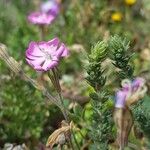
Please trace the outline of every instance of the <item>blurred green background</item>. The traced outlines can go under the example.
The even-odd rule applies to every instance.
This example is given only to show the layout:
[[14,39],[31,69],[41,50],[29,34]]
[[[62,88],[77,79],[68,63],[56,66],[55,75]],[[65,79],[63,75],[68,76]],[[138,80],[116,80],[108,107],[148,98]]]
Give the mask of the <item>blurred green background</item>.
[[[79,144],[82,146],[89,142],[88,128],[84,128],[88,125],[90,126],[92,113],[91,105],[89,102],[88,93],[92,90],[83,79],[85,78],[84,65],[86,61],[86,53],[90,51],[91,46],[100,40],[106,39],[107,40],[111,35],[118,34],[130,40],[131,51],[134,55],[131,61],[135,69],[134,76],[143,75],[149,82],[150,80],[149,74],[150,62],[150,0],[135,0],[135,2],[132,6],[128,1],[122,0],[62,0],[60,13],[56,19],[55,22],[48,26],[48,31],[45,40],[49,40],[57,36],[70,48],[70,57],[61,63],[60,68],[62,76],[61,82],[63,86],[65,101],[70,110],[75,113],[74,121],[81,129],[82,134],[77,132],[76,136]],[[46,142],[47,138],[60,124],[63,117],[59,109],[49,103],[45,97],[33,87],[20,79],[20,78],[13,75],[3,62],[0,61],[0,147],[2,148],[5,143],[26,143],[26,145],[35,149]],[[8,46],[9,53],[22,64],[23,69],[31,76],[34,78],[36,77],[35,72],[25,63],[25,51],[30,41],[40,41],[40,29],[38,26],[30,24],[27,20],[27,16],[31,11],[36,10],[36,4],[38,0],[0,0],[0,42]],[[147,126],[149,130],[144,132],[150,133],[150,117],[148,113],[143,117],[139,113],[140,118]],[[147,96],[146,104],[143,104],[144,109],[147,113],[150,109],[145,107],[144,105],[150,105],[149,96]],[[109,69],[108,74],[114,80],[112,73],[113,68],[106,63]],[[71,95],[75,96],[75,100],[70,96]],[[114,91],[113,87],[108,87],[113,91]],[[137,114],[141,111],[137,110]]]

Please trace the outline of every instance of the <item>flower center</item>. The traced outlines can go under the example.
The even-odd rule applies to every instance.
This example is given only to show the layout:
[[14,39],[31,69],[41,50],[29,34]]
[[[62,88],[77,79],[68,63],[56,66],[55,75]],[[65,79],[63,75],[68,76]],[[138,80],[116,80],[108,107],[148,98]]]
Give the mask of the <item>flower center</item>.
[[40,49],[44,54],[45,59],[48,60],[52,60],[52,58],[50,54],[46,51],[44,49]]

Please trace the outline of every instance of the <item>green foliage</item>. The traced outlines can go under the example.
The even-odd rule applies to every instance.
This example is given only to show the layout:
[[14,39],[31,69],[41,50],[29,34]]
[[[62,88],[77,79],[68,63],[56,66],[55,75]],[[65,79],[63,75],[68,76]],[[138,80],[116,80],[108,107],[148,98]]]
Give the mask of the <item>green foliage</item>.
[[94,143],[93,145],[92,143],[92,148],[93,146],[98,150],[107,150],[108,148],[108,143],[112,138],[112,125],[113,127],[112,118],[112,107],[108,107],[110,100],[109,102],[109,98],[108,94],[107,94],[101,90],[101,92],[93,93],[90,94],[91,99],[91,103],[93,111],[92,119],[92,123],[90,131],[90,136]]
[[[132,41],[130,45],[133,51],[137,51],[137,58],[135,61],[135,70],[138,70],[136,74],[137,76],[143,68],[145,60],[141,64],[141,52],[146,48],[148,48],[149,42],[150,25],[148,16],[150,9],[149,0],[142,1],[138,0],[131,8],[124,3],[124,0],[120,1],[101,0],[77,0],[73,1],[67,0],[63,0],[61,12],[54,23],[48,27],[48,33],[45,39],[48,40],[57,35],[66,45],[81,44],[85,49],[89,50],[92,43],[102,38],[107,39],[111,35],[118,34],[123,37],[125,36]],[[92,108],[86,111],[84,121],[81,118],[81,108],[75,108],[74,113],[77,121],[75,123],[80,126],[92,123],[90,135],[95,144],[90,144],[89,149],[94,150],[99,149],[106,150],[108,145],[109,135],[112,134],[111,127],[112,127],[111,118],[112,102],[109,98],[110,94],[107,93],[105,89],[108,89],[110,93],[114,93],[114,88],[115,82],[110,85],[105,84],[107,78],[108,84],[115,78],[119,83],[122,78],[133,78],[133,68],[130,64],[131,58],[130,50],[128,41],[118,36],[111,37],[108,43],[103,41],[98,43],[92,48],[88,58],[89,63],[86,69],[88,75],[86,79],[90,85],[95,89],[95,93],[90,91],[91,102]],[[21,142],[28,137],[38,138],[42,141],[45,137],[43,130],[50,130],[49,127],[55,119],[54,127],[61,120],[56,108],[51,108],[52,115],[54,114],[49,123],[43,128],[43,124],[47,118],[45,118],[45,112],[46,110],[43,99],[39,93],[33,88],[17,78],[9,80],[5,79],[10,77],[6,66],[0,63],[0,135],[1,139],[7,141]],[[0,41],[9,47],[9,51],[13,56],[19,60],[25,60],[24,55],[26,47],[30,41],[39,41],[40,30],[38,26],[29,24],[27,20],[27,16],[30,12],[35,10],[32,1],[26,0],[0,0]],[[135,119],[139,124],[145,135],[149,138],[149,109],[145,108],[145,99],[143,102],[138,104],[133,110]],[[80,52],[76,53],[71,50],[71,56],[60,65],[62,73],[75,74],[80,76],[81,68]],[[105,70],[110,68],[102,68],[102,61],[108,56],[109,56],[119,71],[116,72],[119,74],[114,74],[115,70],[111,69],[109,70],[111,73],[109,77]],[[118,22],[113,21],[111,18],[112,13],[116,11],[122,13],[122,19]],[[86,135],[86,138],[80,137],[78,142],[83,144],[87,143],[88,135]],[[23,66],[29,74],[32,74],[28,67],[25,67],[23,62]],[[42,131],[43,136],[39,138]],[[93,119],[90,118],[92,114]],[[83,109],[86,107],[84,104]]]
[[[39,37],[38,31],[38,27],[36,28],[28,23],[27,18],[28,11],[29,7],[31,4],[31,2],[26,2],[20,1],[20,3],[19,3],[15,1],[12,5],[12,2],[6,2],[3,0],[1,1],[0,2],[0,9],[2,13],[0,13],[0,29],[1,27],[0,35],[0,39],[2,43],[6,44],[9,48],[10,54],[16,58],[19,59],[20,56],[24,56],[24,53],[26,48],[28,44],[31,40],[38,40],[38,35]],[[26,7],[26,13],[24,10]]]
[[142,100],[136,105],[135,106],[133,109],[134,116],[136,121],[137,121],[140,127],[140,129],[144,132],[144,136],[145,134],[150,140],[150,115],[149,111],[150,113],[150,107],[149,109],[150,103],[150,97],[148,96],[144,96],[146,97]]
[[94,45],[92,49],[91,50],[91,55],[90,53],[89,58],[91,61],[95,61],[98,62],[106,58],[107,54],[107,46],[106,42],[102,41],[101,42],[97,42],[95,45],[95,47]]
[[129,40],[128,42],[126,38],[122,39],[120,36],[116,35],[114,37],[113,35],[110,39],[109,45],[110,49],[113,49],[111,50],[114,54],[117,53],[121,53],[119,54],[123,53],[127,53],[129,48],[129,42],[130,44]]
[[1,80],[0,85],[1,89],[0,94],[1,101],[0,99],[0,136],[2,141],[10,142],[21,141],[23,142],[24,139],[28,139],[30,138],[35,139],[39,138],[42,131],[43,126],[45,122],[46,117],[45,116],[46,111],[45,104],[42,97],[38,94],[34,88],[22,81],[16,77],[10,78],[9,76],[3,77],[5,77],[5,81]]
[[90,134],[91,137],[94,142],[94,144],[98,150],[107,150],[108,148],[108,142],[112,137],[112,108],[110,108],[107,106],[106,105],[110,102],[108,101],[109,97],[108,94],[102,91],[101,92],[93,93],[90,94],[91,100],[92,98],[91,105],[92,103],[93,113],[92,128]]
[[86,70],[88,74],[88,76],[86,78],[90,85],[97,90],[99,89],[105,84],[106,78],[103,76],[104,70],[102,70],[101,63],[106,57],[107,55],[107,44],[104,41],[100,42],[99,42],[96,44],[91,48],[91,54],[89,56],[89,63]]
[[101,64],[98,62],[92,62],[91,64],[90,62],[87,68],[89,69],[87,69],[88,77],[87,75],[86,79],[92,87],[93,87],[98,90],[99,88],[100,90],[100,87],[104,85],[106,80],[106,78],[102,76],[103,72],[104,72],[101,68]]
[[109,43],[109,49],[111,53],[110,52],[110,57],[114,62],[113,64],[118,68],[121,70],[117,73],[119,73],[119,77],[122,79],[127,78],[131,78],[133,74],[133,67],[130,65],[129,64],[130,59],[132,55],[130,54],[129,49],[129,40],[128,42],[126,38],[123,39],[117,35],[112,37],[111,36]]
[[[133,78],[133,73],[134,69],[133,69],[132,65],[129,64],[132,56],[132,54],[130,54],[129,47],[129,40],[128,42],[125,38],[123,39],[117,35],[112,37],[111,37],[109,41],[109,49],[111,52],[110,56],[109,57],[114,61],[113,65],[120,69],[119,74],[119,79],[129,78]],[[145,107],[149,105],[149,103],[147,103],[149,99],[149,97],[147,97],[147,101],[145,98],[144,100],[139,102],[138,104],[133,107],[133,112],[136,123],[138,123],[140,127],[140,128],[148,138],[150,138],[150,134],[149,136],[150,130],[150,122],[148,121],[150,116],[149,115],[149,108],[147,107]]]
[[[126,78],[133,78],[133,71],[134,71],[133,67],[129,64],[131,62],[129,62],[132,56],[132,54],[130,54],[129,47],[129,42],[124,38],[123,40],[122,38],[118,36],[114,36],[113,38],[112,36],[109,42],[109,49],[111,52],[110,58],[114,61],[113,65],[120,69],[119,74],[119,76],[121,79]],[[145,106],[147,106],[149,105],[148,100],[149,102],[149,97],[146,98],[138,103],[138,104],[133,107],[133,112],[136,123],[138,123],[142,132],[149,138],[150,138],[150,134],[149,136],[150,130],[150,124],[149,119],[150,117],[149,112],[149,108]]]
[[94,148],[98,150],[107,150],[108,148],[108,141],[110,140],[109,138],[111,134],[112,128],[112,113],[110,108],[106,106],[106,103],[108,103],[109,96],[108,95],[106,92],[102,90],[104,86],[106,81],[106,77],[103,76],[104,70],[103,70],[101,65],[102,61],[106,58],[107,54],[107,46],[105,42],[103,40],[102,42],[98,42],[91,50],[91,54],[89,56],[89,63],[86,69],[86,70],[88,74],[87,78],[86,78],[89,84],[94,88],[96,92],[90,93],[92,109],[93,109],[92,123],[91,127],[90,136],[92,139],[94,143],[92,146]]

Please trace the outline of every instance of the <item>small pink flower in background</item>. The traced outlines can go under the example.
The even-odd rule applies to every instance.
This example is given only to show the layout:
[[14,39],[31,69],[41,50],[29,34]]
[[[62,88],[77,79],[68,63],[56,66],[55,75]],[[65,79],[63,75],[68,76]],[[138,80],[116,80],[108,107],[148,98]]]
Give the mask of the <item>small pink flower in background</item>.
[[40,24],[38,25],[50,24],[54,21],[55,17],[55,16],[41,12],[31,12],[33,13],[29,14],[28,19],[29,22],[33,24]]
[[116,99],[115,103],[115,107],[120,108],[124,108],[125,106],[126,100],[132,96],[134,95],[138,97],[138,95],[142,94],[146,92],[146,87],[145,89],[142,87],[145,87],[145,80],[142,78],[139,77],[135,78],[131,83],[131,81],[126,79],[122,81],[122,88],[116,92],[115,101]]
[[128,91],[124,90],[120,90],[116,92],[115,100],[116,98],[115,107],[118,108],[123,108],[125,105],[125,101],[128,94]]
[[46,25],[50,24],[54,21],[57,16],[59,12],[59,4],[54,0],[50,0],[45,2],[44,1],[41,5],[41,8],[38,8],[41,10],[38,12],[31,12],[28,16],[28,21],[33,24],[37,24],[42,25],[46,24]]
[[57,1],[55,0],[48,0],[50,1],[43,2],[41,5],[41,11],[45,13],[49,13],[54,15],[54,16],[58,15],[60,8],[60,7]]
[[60,43],[59,39],[57,38],[55,38],[50,41],[46,42],[42,41],[43,42],[30,42],[28,49],[26,51],[26,60],[30,66],[32,66],[35,70],[40,71],[47,71],[51,69],[52,69],[58,65],[61,58],[61,57],[65,57],[68,56],[68,50],[64,44],[65,43]]
[[133,80],[132,85],[132,89],[133,91],[137,91],[137,89],[138,89],[144,85],[145,84],[145,80],[143,78],[137,77],[137,78]]

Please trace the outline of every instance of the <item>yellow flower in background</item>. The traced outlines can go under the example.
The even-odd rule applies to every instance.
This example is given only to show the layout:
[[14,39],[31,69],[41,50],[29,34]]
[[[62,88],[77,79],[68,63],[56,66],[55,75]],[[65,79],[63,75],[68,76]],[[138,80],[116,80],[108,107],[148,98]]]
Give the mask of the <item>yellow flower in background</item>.
[[125,0],[125,3],[128,5],[132,5],[136,3],[136,0]]
[[111,15],[111,19],[114,21],[119,22],[122,20],[122,16],[123,17],[121,12],[115,12]]

